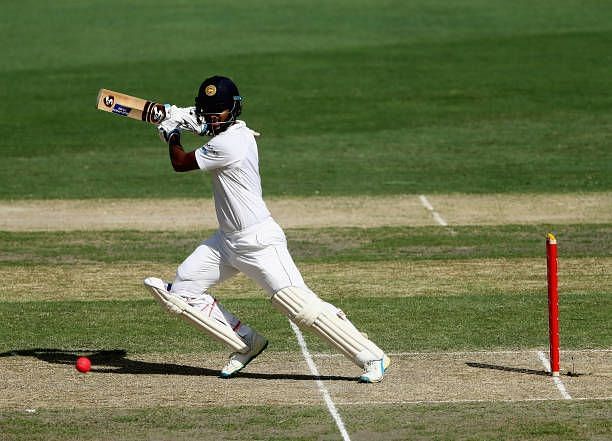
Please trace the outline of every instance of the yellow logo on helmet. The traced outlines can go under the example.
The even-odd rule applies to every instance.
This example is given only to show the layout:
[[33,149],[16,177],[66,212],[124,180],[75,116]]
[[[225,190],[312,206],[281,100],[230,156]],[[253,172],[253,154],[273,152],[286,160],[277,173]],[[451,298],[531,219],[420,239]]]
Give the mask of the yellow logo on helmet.
[[208,85],[205,89],[205,94],[208,96],[213,96],[215,95],[217,90],[215,85]]

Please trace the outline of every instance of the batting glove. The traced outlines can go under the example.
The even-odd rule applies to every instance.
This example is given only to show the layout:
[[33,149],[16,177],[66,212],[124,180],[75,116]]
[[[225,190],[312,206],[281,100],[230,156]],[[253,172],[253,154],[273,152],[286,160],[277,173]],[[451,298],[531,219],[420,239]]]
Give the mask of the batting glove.
[[176,131],[187,131],[201,136],[205,134],[207,130],[207,124],[198,117],[195,112],[195,107],[182,108],[172,105],[166,104],[166,119],[157,127],[160,138],[163,142],[169,142],[171,132]]
[[169,131],[161,130],[159,130],[160,139],[161,137],[165,143],[172,144],[180,144],[180,135],[181,133],[179,128],[175,128]]
[[168,142],[170,133],[181,130],[178,127],[175,122],[169,121],[165,121],[157,126],[158,134],[162,142],[166,143]]
[[180,129],[184,131],[188,131],[200,136],[205,134],[208,125],[196,115],[195,107],[182,108],[172,105],[166,105],[166,120],[163,122],[172,121]]

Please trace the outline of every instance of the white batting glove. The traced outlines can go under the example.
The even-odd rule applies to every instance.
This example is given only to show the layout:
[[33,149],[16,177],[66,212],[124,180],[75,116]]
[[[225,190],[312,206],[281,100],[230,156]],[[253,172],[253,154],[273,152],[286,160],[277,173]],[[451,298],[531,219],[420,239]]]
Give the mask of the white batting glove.
[[183,131],[188,131],[200,136],[205,134],[208,125],[196,115],[195,106],[182,108],[172,105],[170,106],[166,105],[166,121],[170,120],[171,121],[176,122],[176,126]]
[[166,118],[162,123],[158,125],[158,132],[161,140],[167,142],[169,134],[175,130],[187,131],[201,136],[205,134],[207,129],[207,124],[196,115],[195,107],[180,108],[174,105],[166,104]]
[[176,122],[166,120],[157,126],[158,134],[162,142],[167,143],[171,134],[176,133],[181,133]]

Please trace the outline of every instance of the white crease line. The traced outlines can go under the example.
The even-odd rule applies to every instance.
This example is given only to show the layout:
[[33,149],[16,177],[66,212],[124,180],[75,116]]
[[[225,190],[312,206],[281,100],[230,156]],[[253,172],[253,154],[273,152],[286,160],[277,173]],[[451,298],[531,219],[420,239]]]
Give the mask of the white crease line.
[[[530,350],[513,350],[491,351],[453,351],[429,352],[425,351],[421,352],[389,352],[388,356],[396,356],[400,357],[405,356],[438,356],[443,355],[454,356],[485,355],[489,354],[493,355],[504,354],[536,354],[541,351],[537,349]],[[582,353],[589,354],[596,354],[601,353],[603,354],[612,353],[612,349],[576,349],[574,350],[561,350],[560,354],[578,354]],[[325,358],[344,357],[344,355],[339,353],[321,353],[312,353],[313,358]]]
[[[567,391],[563,383],[559,377],[552,377],[554,383],[563,398],[567,400],[572,400],[571,395]],[[550,363],[547,357],[543,351],[538,351],[537,355],[545,369],[549,373],[551,372],[551,368]]]
[[343,421],[333,401],[329,392],[321,380],[320,375],[312,357],[307,347],[306,343],[302,334],[298,327],[291,320],[289,322],[297,339],[304,357],[312,374],[316,377],[316,383],[322,395],[330,413],[336,424],[344,441],[350,441],[350,438]]
[[[340,401],[336,404],[344,406],[355,405],[365,405],[369,406],[378,405],[413,405],[458,404],[481,403],[510,403],[533,402],[547,402],[562,401],[561,399],[555,398],[527,398],[523,399],[468,399],[446,400],[401,400],[379,401]],[[573,401],[607,401],[612,400],[612,397],[596,397],[592,398],[584,397],[574,398]]]
[[[420,195],[419,198],[422,204],[431,214],[434,220],[440,225],[444,227],[448,227],[448,224],[444,218],[436,211],[431,203],[430,203],[425,195]],[[457,234],[450,227],[449,230],[452,234]]]
[[448,225],[446,221],[438,214],[425,195],[420,195],[419,198],[423,206],[429,211],[430,211],[437,223],[443,226],[447,226]]

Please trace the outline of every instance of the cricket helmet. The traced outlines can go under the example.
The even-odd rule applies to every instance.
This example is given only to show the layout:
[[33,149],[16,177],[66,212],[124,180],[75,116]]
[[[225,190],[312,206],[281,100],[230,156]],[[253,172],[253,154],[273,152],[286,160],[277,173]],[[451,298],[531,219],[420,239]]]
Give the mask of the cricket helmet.
[[224,130],[232,124],[241,113],[241,104],[242,98],[235,83],[229,78],[221,76],[213,76],[204,80],[199,89],[198,94],[195,99],[196,112],[198,116],[203,117],[210,124],[210,115],[221,115],[224,111],[228,111],[230,115],[228,119],[222,123],[218,133]]

